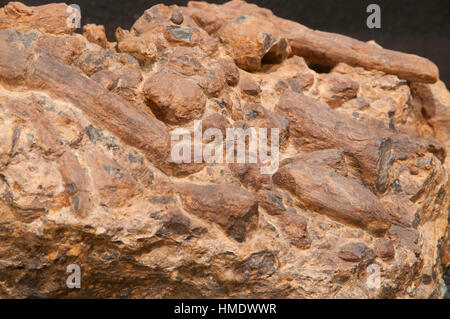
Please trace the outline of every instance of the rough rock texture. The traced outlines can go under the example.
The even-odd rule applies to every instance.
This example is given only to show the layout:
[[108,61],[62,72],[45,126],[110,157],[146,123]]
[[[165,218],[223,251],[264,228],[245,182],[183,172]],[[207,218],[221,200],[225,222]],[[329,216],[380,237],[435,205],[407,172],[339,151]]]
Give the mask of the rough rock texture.
[[[218,5],[191,1],[187,7],[156,5],[145,11],[130,30],[117,29],[115,43],[107,42],[102,25],[84,25],[82,36],[66,25],[67,6],[61,3],[31,8],[14,1],[0,9],[0,252],[0,297],[108,297],[187,298],[191,297],[316,298],[444,298],[450,275],[449,208],[450,95],[431,61],[341,36],[308,29],[302,25],[275,17],[271,12],[240,0]],[[217,128],[224,134],[227,128],[278,128],[280,132],[280,168],[272,175],[261,174],[260,163],[209,164],[203,163],[174,163],[170,158],[171,132],[180,127],[192,132],[194,121],[202,119],[204,129]],[[67,265],[79,264],[82,276],[81,289],[67,289]],[[379,289],[367,285],[372,264],[379,266],[381,278]],[[328,73],[316,73],[317,65],[331,69]]]

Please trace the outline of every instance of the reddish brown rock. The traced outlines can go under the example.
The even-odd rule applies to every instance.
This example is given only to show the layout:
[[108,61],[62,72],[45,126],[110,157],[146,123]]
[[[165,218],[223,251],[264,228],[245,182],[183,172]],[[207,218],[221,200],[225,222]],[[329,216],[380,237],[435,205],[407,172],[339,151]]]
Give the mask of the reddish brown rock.
[[295,92],[300,93],[304,91],[312,86],[314,82],[314,76],[310,73],[300,73],[290,78],[286,81],[286,88],[288,85],[290,89]]
[[298,24],[289,22],[288,30],[289,29],[287,37],[292,48],[293,53],[302,56],[309,61],[320,65],[333,66],[340,62],[361,66],[367,69],[373,69],[380,70],[389,74],[394,74],[404,79],[429,83],[433,83],[437,81],[439,76],[438,70],[435,64],[424,58],[409,54],[397,52],[381,48],[341,35],[313,30],[308,29]]
[[[255,128],[266,128],[269,135],[272,129],[279,129],[279,145],[283,147],[286,145],[290,135],[289,130],[289,123],[286,118],[278,114],[269,111],[262,106],[257,104],[248,104],[243,107],[243,112],[244,114],[243,118],[248,124],[248,126]],[[267,142],[270,146],[271,141]]]
[[[445,151],[440,143],[435,140],[425,140],[401,134],[393,134],[389,129],[380,129],[375,126],[368,126],[331,109],[325,104],[304,95],[287,90],[281,97],[275,109],[286,116],[290,121],[290,133],[305,150],[316,150],[334,148],[342,149],[347,153],[352,155],[354,161],[358,162],[358,166],[364,168],[362,175],[365,181],[373,187],[378,177],[384,174],[390,163],[389,156],[401,156],[413,158],[420,154],[428,152],[434,153],[438,158],[443,159]],[[385,187],[376,186],[377,190],[382,192]],[[392,147],[394,154],[389,155]],[[391,147],[382,147],[388,143]],[[378,184],[382,182],[378,179]]]
[[36,46],[40,49],[46,52],[50,55],[58,59],[67,64],[72,64],[85,48],[87,44],[78,37],[75,37],[67,35],[56,35],[42,34],[37,38],[36,42]]
[[[448,124],[450,120],[450,94],[442,80],[434,84],[429,84],[413,83],[411,86],[413,99],[417,104],[420,109],[420,111],[425,117],[432,127],[435,133],[436,138],[440,140],[445,145],[448,151],[450,144],[450,128]],[[450,166],[450,161],[447,156],[446,166],[448,170]]]
[[111,71],[107,70],[102,70],[95,73],[90,78],[100,84],[104,88],[109,90],[113,89],[116,85],[119,78],[119,75]]
[[241,71],[240,73],[240,77],[239,86],[242,93],[252,96],[258,95],[261,91],[260,85],[252,78],[250,74],[246,73],[245,71]]
[[282,215],[286,213],[288,209],[283,202],[283,194],[277,190],[263,189],[258,192],[258,198],[260,207],[264,208],[268,214],[273,215]]
[[375,250],[377,255],[382,258],[387,260],[392,259],[395,255],[395,250],[392,241],[385,239],[377,239],[375,243]]
[[239,242],[243,242],[248,237],[250,232],[255,229],[258,218],[258,203],[254,195],[244,189],[231,185],[205,185],[183,184],[179,185],[180,195],[183,205],[189,212],[209,221],[217,224],[224,229],[228,236]]
[[399,225],[393,224],[389,232],[389,237],[395,244],[399,244],[403,246],[409,250],[414,253],[420,253],[419,240],[419,236],[418,231],[413,228],[407,227],[402,226],[404,225]]
[[[284,19],[276,17],[271,11],[243,1],[235,0],[221,6],[205,3],[193,2],[189,3],[189,10],[206,29],[212,31],[228,24],[232,24],[238,17],[247,15],[249,21],[262,20],[264,26],[259,30],[271,30],[276,29],[280,36],[287,39],[293,54],[302,56],[309,62],[324,66],[331,67],[341,62],[356,66],[361,66],[369,70],[373,69],[397,75],[401,78],[411,81],[434,83],[438,80],[439,75],[436,65],[424,58],[409,54],[388,50],[372,44],[364,42],[342,35],[310,29],[298,23]],[[229,30],[235,32],[240,30],[237,26]],[[251,32],[240,31],[247,34]]]
[[111,209],[113,208],[125,206],[132,198],[138,194],[139,188],[127,169],[123,167],[113,160],[101,154],[96,153],[92,153],[87,155],[88,166],[91,172],[92,183],[95,189],[99,192],[102,199],[102,203]]
[[283,160],[280,164],[281,167],[291,164],[297,165],[301,165],[305,162],[310,164],[333,169],[338,173],[343,176],[347,176],[348,172],[347,165],[345,161],[344,154],[343,152],[335,149],[331,149],[329,150],[317,151],[306,154],[303,154]]
[[181,11],[182,10],[176,9],[172,12],[170,19],[173,23],[179,25],[183,23],[184,19],[183,15]]
[[235,64],[232,60],[227,60],[223,59],[219,61],[224,69],[226,82],[231,86],[235,86],[239,83],[240,75],[238,67]]
[[262,59],[262,63],[274,64],[278,64],[284,61],[284,60],[288,58],[291,53],[291,49],[290,48],[287,40],[283,38],[274,41],[273,43]]
[[152,28],[162,30],[163,28],[162,24],[168,22],[171,16],[171,12],[170,8],[163,4],[158,4],[153,6],[145,11],[141,17],[133,24],[132,30],[140,34],[145,33],[154,29]]
[[345,76],[339,76],[326,74],[321,76],[319,81],[318,88],[320,92],[320,95],[325,102],[332,108],[336,108],[340,106],[344,103],[352,99],[356,98],[358,93],[359,87],[358,83]]
[[29,66],[34,72],[27,76],[22,73],[13,71],[24,67],[27,54],[31,57],[32,51],[14,57],[10,54],[18,51],[12,44],[0,49],[1,60],[9,64],[0,65],[0,72],[3,78],[7,83],[21,76],[25,84],[32,89],[38,87],[42,90],[46,90],[55,96],[72,103],[85,112],[93,121],[106,126],[119,135],[128,143],[147,149],[149,157],[158,162],[166,158],[169,139],[166,126],[147,114],[131,106],[125,101],[110,94],[95,82],[74,71],[70,68],[43,54],[37,54],[33,65]]
[[222,25],[224,21],[221,19],[212,11],[207,12],[207,11],[195,7],[198,3],[192,1],[187,4],[187,7],[183,7],[182,10],[188,15],[190,15],[195,23],[209,34],[214,34]]
[[290,52],[290,48],[286,40],[278,36],[271,24],[263,20],[259,20],[251,16],[241,15],[223,25],[217,33],[221,40],[225,45],[229,53],[240,68],[251,72],[260,70],[263,59],[273,63],[280,62],[286,58]]
[[87,216],[90,212],[93,206],[89,195],[91,188],[89,178],[81,167],[77,158],[73,153],[65,152],[59,159],[59,168],[63,179],[65,183],[65,187],[68,194],[71,198],[72,207],[75,212],[83,216]]
[[206,130],[211,129],[219,129],[221,132],[223,137],[227,136],[226,135],[226,129],[230,127],[230,125],[226,118],[216,113],[213,114],[207,117],[202,121],[202,125],[203,133],[204,134]]
[[115,35],[117,41],[117,45],[118,51],[132,54],[138,59],[144,63],[148,61],[148,60],[152,61],[155,57],[157,53],[157,48],[155,44],[144,39],[139,37],[135,36],[128,31],[124,30],[120,28],[117,28]]
[[105,49],[109,47],[109,44],[106,37],[105,29],[103,25],[90,24],[86,24],[88,25],[83,26],[83,36],[90,42],[97,44]]
[[160,71],[165,71],[169,70],[182,75],[189,76],[191,80],[197,83],[203,90],[206,95],[211,98],[215,97],[215,98],[219,97],[224,90],[226,84],[225,71],[221,63],[211,60],[202,50],[197,47],[176,47],[173,51],[164,55],[161,60],[162,63],[159,63],[157,69]]
[[305,163],[299,165],[291,164],[282,167],[273,177],[274,183],[283,188],[288,190],[301,199],[304,204],[339,221],[363,228],[374,234],[379,236],[386,232],[390,225],[387,214],[377,197],[362,185],[355,182],[352,179],[346,178],[322,167]]
[[[29,7],[12,2],[0,10],[0,298],[295,298],[443,298],[448,267],[448,188],[448,92],[443,83],[425,84],[436,77],[434,65],[421,58],[385,50],[376,45],[316,32],[274,16],[272,11],[238,0],[219,5],[191,1],[187,7],[156,5],[145,11],[130,30],[117,29],[117,43],[107,43],[101,26],[85,25],[83,36],[65,28],[64,5]],[[192,120],[202,120],[203,130],[218,128],[225,137],[227,128],[276,128],[280,129],[279,170],[270,174],[262,174],[262,163],[176,163],[171,156],[171,133],[179,129],[193,133]],[[81,265],[81,289],[67,289],[67,265]],[[373,263],[383,271],[379,289],[368,289],[367,280]],[[204,147],[217,138],[212,136],[199,142]],[[192,146],[192,139],[187,138],[182,145]]]
[[129,101],[132,102],[136,101],[137,96],[140,94],[139,85],[143,81],[143,77],[139,68],[135,67],[123,67],[116,73],[118,76],[115,88],[116,93],[124,98]]
[[206,65],[207,71],[201,75],[198,85],[204,89],[205,94],[209,97],[218,97],[224,89],[226,84],[224,70],[218,62],[210,62]]
[[[13,28],[22,32],[32,30],[36,30],[52,34],[73,33],[77,28],[68,23],[68,19],[72,16],[72,11],[68,10],[69,6],[63,3],[43,5],[41,6],[27,6],[19,2],[9,2],[7,5],[0,9],[0,29]],[[81,19],[80,15],[77,16]]]
[[[258,190],[264,187],[267,187],[271,185],[271,176],[267,174],[262,174],[261,169],[261,163],[256,163],[233,163],[228,165],[233,175],[234,176],[239,179],[241,183],[245,186],[250,189]],[[247,159],[248,158],[249,154],[246,154]]]
[[352,242],[344,245],[340,248],[339,253],[339,257],[344,260],[346,261],[353,262],[359,262],[366,258],[373,258],[373,251],[367,247],[364,243],[356,242]]
[[175,236],[180,235],[188,235],[191,231],[191,222],[189,218],[185,214],[178,210],[172,210],[167,212],[167,214],[163,215],[162,220],[162,227],[158,231],[158,235],[164,237],[169,237],[175,235]]
[[132,27],[131,31],[137,35],[144,37],[147,35],[156,34],[162,35],[168,43],[177,46],[187,46],[192,47],[199,46],[208,54],[213,54],[217,49],[217,45],[218,41],[214,38],[210,37],[204,30],[198,28],[195,22],[188,16],[183,16],[183,22],[180,24],[174,24],[171,19],[173,14],[177,14],[180,10],[176,7],[169,7],[162,4],[158,4],[145,11],[143,15],[136,21]]
[[297,214],[294,208],[293,210],[289,210],[282,216],[278,216],[279,223],[281,224],[281,228],[284,234],[288,237],[291,244],[296,247],[300,249],[306,249],[310,247],[311,241],[308,236],[306,219],[302,216]]
[[99,49],[94,51],[88,50],[83,51],[77,58],[74,62],[73,65],[77,67],[83,71],[87,76],[91,76],[95,73],[108,69],[111,63],[111,59],[106,50]]
[[206,98],[201,89],[197,84],[190,80],[170,72],[158,72],[147,79],[144,85],[144,93],[149,106],[158,118],[172,124],[179,124],[189,122],[195,119],[199,119],[202,115],[205,108]]
[[162,57],[162,65],[160,66],[160,70],[169,70],[186,76],[190,76],[201,75],[207,72],[207,68],[203,64],[204,62],[209,61],[206,54],[198,48],[182,47],[176,47],[171,52],[166,55]]

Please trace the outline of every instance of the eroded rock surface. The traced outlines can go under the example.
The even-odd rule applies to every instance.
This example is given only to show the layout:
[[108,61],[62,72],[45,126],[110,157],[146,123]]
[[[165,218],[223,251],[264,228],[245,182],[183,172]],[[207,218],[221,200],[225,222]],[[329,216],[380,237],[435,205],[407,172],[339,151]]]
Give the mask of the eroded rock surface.
[[[0,297],[24,298],[28,297],[269,298],[444,298],[449,276],[449,204],[450,96],[433,63],[423,58],[389,50],[343,36],[308,29],[302,25],[276,17],[268,10],[236,0],[220,5],[192,1],[186,7],[155,5],[144,12],[130,30],[117,29],[115,42],[108,42],[102,25],[84,25],[82,35],[66,25],[69,12],[65,3],[31,7],[12,1],[0,10],[0,255]],[[279,129],[279,169],[271,175],[261,173],[262,161],[247,163],[174,162],[171,157],[171,133],[179,129],[192,134],[199,119],[204,124],[201,133],[215,128],[225,136],[228,128]],[[80,266],[82,275],[81,289],[67,289],[67,266],[72,263]],[[380,287],[374,288],[366,283],[374,264],[381,270]],[[204,147],[218,141],[217,135],[198,141]],[[316,73],[311,64],[330,68],[330,73]]]

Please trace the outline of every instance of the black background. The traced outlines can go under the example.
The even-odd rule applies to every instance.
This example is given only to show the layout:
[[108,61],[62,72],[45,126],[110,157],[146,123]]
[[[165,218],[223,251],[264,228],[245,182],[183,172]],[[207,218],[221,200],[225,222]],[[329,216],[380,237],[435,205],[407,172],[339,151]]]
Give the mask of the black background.
[[[365,41],[373,39],[385,48],[416,54],[428,58],[439,66],[441,78],[449,86],[450,79],[450,0],[300,0],[265,0],[261,1],[249,0],[251,2],[270,9],[278,16],[299,22],[311,28],[344,34]],[[82,24],[93,23],[105,25],[109,40],[114,41],[114,31],[117,26],[129,29],[137,18],[142,14],[144,10],[158,3],[186,5],[187,1],[181,0],[161,0],[157,1],[141,0],[128,1],[116,0],[67,0],[80,6],[82,14]],[[369,29],[366,25],[367,16],[366,9],[370,3],[375,3],[381,6],[381,29]],[[59,1],[31,0],[21,1],[28,5],[38,5]],[[211,0],[207,2],[222,3],[227,1]],[[8,1],[0,0],[0,5],[4,6]]]

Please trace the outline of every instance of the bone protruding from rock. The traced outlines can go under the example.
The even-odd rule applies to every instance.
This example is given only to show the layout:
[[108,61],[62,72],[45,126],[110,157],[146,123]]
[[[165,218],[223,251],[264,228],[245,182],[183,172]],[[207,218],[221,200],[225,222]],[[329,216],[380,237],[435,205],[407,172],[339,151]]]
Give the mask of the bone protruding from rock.
[[[44,52],[26,48],[20,43],[9,43],[5,41],[0,41],[0,79],[3,84],[20,83],[31,90],[35,89],[44,90],[52,96],[72,103],[86,114],[92,122],[107,128],[119,136],[126,143],[144,151],[150,161],[161,167],[167,167],[166,159],[169,153],[169,135],[166,125],[152,116],[129,103],[125,100],[109,92],[96,82],[84,76],[75,69],[56,60]],[[0,40],[7,38],[9,32],[14,32],[9,30],[0,30]]]
[[332,67],[341,62],[354,66],[360,66],[369,70],[373,69],[396,75],[400,78],[413,82],[435,83],[439,78],[439,72],[437,66],[427,59],[418,56],[376,47],[367,43],[341,35],[302,28],[294,22],[287,23],[291,29],[287,37],[292,48],[294,54],[304,57],[307,61],[319,65]]
[[305,206],[313,208],[317,211],[339,221],[359,227],[366,230],[375,235],[382,235],[390,226],[388,216],[378,198],[366,188],[352,179],[339,175],[332,170],[321,167],[306,161],[302,163],[295,162],[282,167],[273,177],[274,183],[283,188],[288,190],[299,198]]
[[354,66],[360,66],[370,70],[378,70],[390,74],[396,75],[401,78],[413,82],[435,83],[439,78],[439,71],[435,64],[425,58],[410,54],[390,50],[346,36],[333,33],[312,30],[298,23],[277,17],[270,10],[261,8],[254,4],[250,4],[240,0],[234,0],[221,5],[210,4],[203,2],[191,1],[186,9],[193,17],[196,22],[211,33],[225,26],[232,20],[240,16],[246,16],[259,18],[263,22],[267,29],[274,29],[279,37],[287,39],[293,54],[304,57],[309,62],[321,66],[332,67],[341,62]]
[[[389,168],[391,160],[383,162],[383,165],[379,165],[380,157],[384,155],[380,150],[380,146],[388,137],[392,146],[392,151],[396,157],[414,158],[427,152],[434,153],[442,162],[445,158],[445,150],[439,141],[433,140],[427,140],[402,134],[395,134],[388,130],[363,124],[332,109],[327,105],[305,95],[286,90],[280,98],[275,110],[289,118],[290,131],[292,138],[301,146],[304,151],[314,151],[335,148],[341,150],[355,162],[361,172],[363,181],[373,189],[382,167],[384,175]],[[385,191],[384,187],[380,187],[381,192]]]

